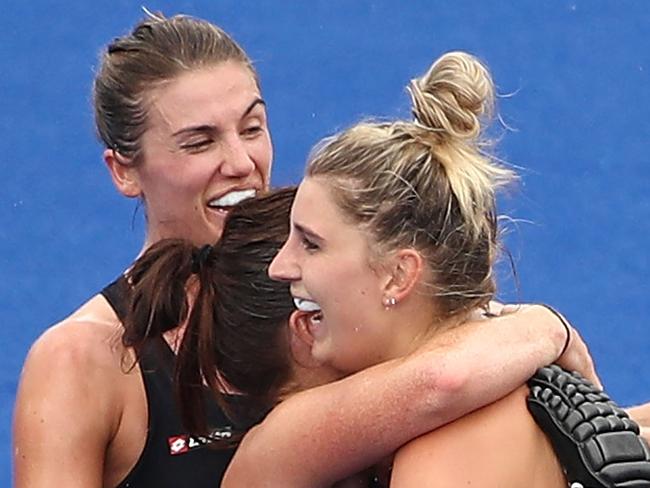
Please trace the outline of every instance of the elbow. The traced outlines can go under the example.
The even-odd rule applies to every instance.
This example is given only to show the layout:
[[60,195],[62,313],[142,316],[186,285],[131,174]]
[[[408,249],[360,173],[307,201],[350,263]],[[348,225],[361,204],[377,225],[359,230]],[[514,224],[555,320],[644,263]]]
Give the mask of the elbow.
[[462,404],[463,397],[470,383],[470,369],[456,363],[449,356],[453,353],[449,352],[446,357],[437,355],[428,362],[421,375],[421,383],[419,387],[422,391],[426,392],[425,399],[429,412],[436,411],[444,417],[446,417],[454,411],[458,405]]
[[453,398],[461,395],[469,383],[469,372],[466,368],[449,366],[451,367],[443,367],[439,372],[436,382],[438,390],[445,396]]

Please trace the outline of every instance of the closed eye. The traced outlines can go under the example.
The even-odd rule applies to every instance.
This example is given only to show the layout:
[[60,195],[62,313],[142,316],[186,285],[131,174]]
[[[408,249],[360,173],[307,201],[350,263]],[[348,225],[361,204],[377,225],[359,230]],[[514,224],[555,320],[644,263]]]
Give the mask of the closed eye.
[[263,127],[260,125],[254,125],[256,126],[252,126],[245,128],[242,132],[243,137],[252,138],[258,135],[263,132]]
[[304,236],[301,239],[301,243],[304,249],[309,252],[314,252],[320,249],[320,246],[308,238]]
[[181,149],[186,150],[192,153],[200,152],[206,149],[213,141],[210,139],[200,139],[202,140],[193,141],[185,143],[180,145]]
[[302,225],[294,221],[292,224],[292,233],[295,231],[298,239],[301,245],[307,252],[312,253],[317,251],[321,249],[321,244],[324,242],[322,238]]

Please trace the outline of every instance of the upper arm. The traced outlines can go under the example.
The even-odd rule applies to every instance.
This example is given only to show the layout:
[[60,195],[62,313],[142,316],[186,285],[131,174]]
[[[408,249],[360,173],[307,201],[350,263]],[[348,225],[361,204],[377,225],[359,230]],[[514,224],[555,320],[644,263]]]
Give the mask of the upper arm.
[[14,415],[14,466],[16,488],[27,487],[33,488],[57,486],[93,488],[102,486],[104,455],[119,416],[119,411],[112,388],[113,358],[106,343],[98,339],[96,331],[83,330],[83,326],[92,327],[96,324],[64,324],[47,331],[33,346],[25,362],[18,390]]

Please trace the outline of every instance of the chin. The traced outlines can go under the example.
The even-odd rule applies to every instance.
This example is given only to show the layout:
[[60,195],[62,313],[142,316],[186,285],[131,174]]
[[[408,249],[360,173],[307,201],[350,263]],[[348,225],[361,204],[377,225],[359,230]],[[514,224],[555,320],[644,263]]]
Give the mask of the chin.
[[224,221],[222,220],[216,222],[214,218],[207,221],[203,221],[200,226],[196,225],[195,230],[192,234],[194,236],[192,240],[198,245],[213,244],[220,239],[223,233],[224,225]]
[[195,244],[200,246],[208,244],[212,245],[219,241],[223,233],[223,229],[219,229],[214,231],[209,234],[203,234],[198,240]]
[[209,239],[209,243],[212,244],[219,240],[223,233],[225,221],[225,218],[221,218],[217,223],[214,219],[207,223],[207,226],[202,234]]

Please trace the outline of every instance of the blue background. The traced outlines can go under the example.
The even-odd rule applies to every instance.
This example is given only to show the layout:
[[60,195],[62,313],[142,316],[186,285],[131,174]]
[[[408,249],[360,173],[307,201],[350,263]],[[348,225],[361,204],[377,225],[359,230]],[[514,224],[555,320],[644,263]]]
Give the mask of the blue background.
[[[499,154],[522,170],[523,182],[501,208],[519,221],[507,241],[515,257],[520,284],[504,281],[505,298],[549,302],[562,310],[587,338],[606,387],[620,403],[631,404],[650,399],[648,301],[650,181],[647,152],[650,129],[650,10],[646,1],[520,1],[514,2],[417,0],[412,2],[323,0],[319,1],[150,1],[145,6],[168,14],[185,13],[206,18],[226,28],[248,51],[260,72],[276,150],[273,180],[276,185],[299,181],[306,152],[315,141],[368,115],[408,116],[409,107],[404,88],[409,79],[425,71],[433,59],[448,50],[461,49],[475,53],[490,66],[501,94],[500,113],[511,130],[504,135]],[[141,17],[140,3],[128,1],[61,1],[4,2],[0,19],[0,307],[4,318],[0,333],[0,486],[10,486],[10,424],[19,371],[29,346],[44,329],[66,315],[125,268],[139,249],[142,238],[142,211],[113,190],[94,135],[89,93],[98,54],[105,42],[124,33]]]

